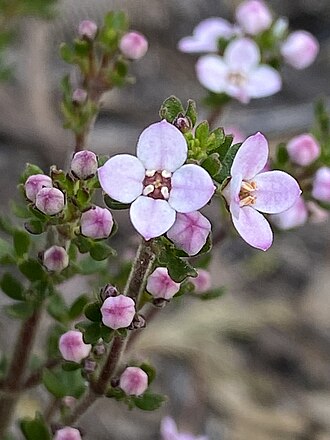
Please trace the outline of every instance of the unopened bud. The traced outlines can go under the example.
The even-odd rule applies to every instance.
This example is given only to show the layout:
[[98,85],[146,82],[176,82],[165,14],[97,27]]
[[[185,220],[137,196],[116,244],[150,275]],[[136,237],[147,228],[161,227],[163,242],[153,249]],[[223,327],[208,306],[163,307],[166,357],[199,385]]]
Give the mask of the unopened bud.
[[313,162],[319,157],[320,153],[320,147],[317,141],[312,135],[308,134],[303,134],[293,138],[288,142],[287,146],[287,150],[292,162],[302,166],[307,166]]
[[91,344],[85,344],[83,340],[83,334],[79,331],[72,330],[65,333],[60,337],[59,342],[59,349],[63,358],[68,361],[79,363],[84,359],[89,356],[92,347]]
[[41,174],[37,174],[29,176],[25,183],[25,191],[26,197],[30,200],[34,202],[36,201],[36,196],[37,194],[41,189],[46,187],[49,188],[53,186],[52,180],[49,176]]
[[312,195],[315,199],[326,202],[330,202],[330,168],[328,167],[322,167],[316,172],[313,184]]
[[141,315],[135,315],[135,316],[132,322],[132,325],[134,329],[138,329],[145,328],[146,326],[146,319]]
[[263,1],[259,0],[247,0],[239,5],[236,10],[236,18],[238,23],[244,31],[251,35],[256,35],[270,27],[272,23],[272,17],[271,13],[269,9]]
[[189,281],[194,285],[196,293],[203,293],[210,289],[211,287],[211,274],[207,271],[203,269],[198,269],[197,272],[198,273],[197,277],[193,278],[193,277],[189,278]]
[[136,60],[142,58],[146,53],[148,49],[148,42],[144,35],[140,33],[135,31],[130,32],[125,34],[120,40],[119,47],[123,55],[127,58],[132,60]]
[[75,89],[72,95],[72,99],[73,103],[78,104],[82,104],[86,102],[88,95],[86,90],[78,88],[79,89]]
[[131,323],[134,317],[135,313],[135,304],[133,300],[129,297],[122,295],[114,297],[110,297],[105,300],[101,308],[102,317],[102,321],[104,325],[115,330],[119,328],[123,328],[128,327]]
[[100,293],[100,297],[104,302],[107,298],[111,297],[114,297],[119,295],[119,293],[116,287],[112,286],[111,284],[107,284],[101,289]]
[[36,207],[43,213],[47,215],[55,215],[59,213],[63,210],[65,203],[64,194],[59,189],[55,188],[43,188],[36,194]]
[[148,277],[146,289],[154,298],[159,298],[167,300],[171,299],[180,289],[180,283],[175,283],[169,275],[167,268],[163,267],[159,267],[154,270],[154,272]]
[[91,374],[92,373],[96,370],[97,364],[95,361],[88,359],[87,358],[84,362],[84,368],[83,368],[85,373],[87,374]]
[[96,357],[101,357],[105,352],[105,347],[103,343],[100,343],[96,344],[93,348],[93,352]]
[[71,427],[63,427],[65,428],[60,429],[57,431],[56,432],[53,440],[82,440],[82,438],[79,430]]
[[95,37],[98,29],[97,25],[94,21],[88,20],[84,20],[80,22],[78,29],[78,33],[80,38],[84,38],[90,40],[94,40]]
[[69,258],[66,250],[62,247],[54,245],[45,251],[43,255],[43,264],[49,271],[60,272],[66,268],[69,264]]
[[184,116],[179,116],[173,121],[173,125],[177,128],[183,133],[185,133],[190,130],[191,130],[192,126],[191,122],[189,118]]
[[78,178],[83,180],[95,175],[98,167],[97,156],[91,151],[85,150],[76,153],[73,157],[71,164],[71,170],[74,175]]
[[141,368],[135,367],[127,367],[120,377],[119,387],[128,395],[140,395],[144,393],[148,387],[148,377],[146,373]]
[[95,239],[100,239],[105,238],[109,236],[113,226],[113,220],[111,212],[107,209],[96,206],[90,209],[82,214],[80,222],[81,230],[82,235]]
[[281,53],[287,63],[293,67],[300,70],[306,68],[311,65],[314,61],[319,51],[319,43],[313,35],[306,31],[296,31],[291,33],[281,47]]

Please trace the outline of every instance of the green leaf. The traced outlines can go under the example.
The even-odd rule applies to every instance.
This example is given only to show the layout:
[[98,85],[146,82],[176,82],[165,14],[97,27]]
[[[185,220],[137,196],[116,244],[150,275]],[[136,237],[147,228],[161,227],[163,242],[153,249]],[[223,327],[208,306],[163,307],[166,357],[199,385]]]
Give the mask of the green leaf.
[[180,283],[186,278],[190,276],[195,277],[197,276],[197,272],[189,262],[177,256],[175,251],[169,247],[164,249],[159,257],[160,264],[166,266],[168,270],[170,277],[176,282]]
[[51,394],[58,398],[62,398],[66,396],[72,396],[78,398],[83,394],[86,388],[85,381],[81,375],[81,370],[66,371],[61,368],[58,369],[53,371],[46,369],[43,372],[42,383]]
[[71,64],[75,62],[76,60],[76,56],[73,50],[68,44],[64,43],[63,42],[60,46],[60,51],[59,49],[60,55],[60,57],[67,63]]
[[128,25],[128,20],[126,15],[125,12],[121,11],[112,11],[108,13],[107,13],[105,17],[104,18],[104,23],[106,28],[111,28],[117,31],[124,31],[127,29]]
[[18,265],[19,269],[25,277],[31,281],[36,281],[44,279],[46,275],[46,273],[43,268],[43,267],[37,260],[29,259],[25,261],[24,261]]
[[231,100],[231,97],[223,93],[218,94],[220,93],[209,92],[207,97],[203,100],[203,103],[208,106],[215,108],[220,107],[220,108]]
[[73,302],[68,312],[68,316],[70,320],[72,320],[76,319],[81,316],[85,307],[88,302],[88,297],[85,295],[81,295]]
[[5,307],[5,313],[12,318],[25,320],[26,319],[27,319],[33,314],[34,310],[34,306],[32,303],[26,302],[21,302],[6,306]]
[[21,230],[16,230],[14,233],[13,238],[14,248],[17,256],[19,257],[23,257],[28,251],[30,243],[30,238],[28,234],[25,231]]
[[87,326],[85,327],[83,335],[84,342],[87,344],[94,344],[98,342],[98,341],[101,337],[101,328],[100,323],[96,322],[92,322]]
[[216,151],[219,155],[220,160],[223,161],[228,153],[231,146],[232,145],[233,137],[232,135],[225,135],[224,140],[221,144],[217,149]]
[[209,136],[209,124],[207,120],[203,121],[196,127],[195,132],[195,136],[200,142],[201,147],[203,147],[207,145],[207,141]]
[[218,181],[216,182],[222,183],[230,176],[230,172],[233,161],[241,145],[240,143],[232,146],[228,151],[223,161],[222,162],[222,166],[218,175],[213,176],[214,180]]
[[114,335],[114,330],[104,325],[102,325],[101,328],[101,336],[104,342],[109,343],[112,339]]
[[87,319],[94,322],[101,322],[102,320],[102,315],[100,310],[101,304],[98,302],[94,302],[86,305],[84,309],[84,313]]
[[283,143],[282,143],[278,145],[276,155],[276,168],[281,167],[287,163],[289,159],[289,155],[285,144]]
[[218,298],[222,296],[223,296],[226,291],[227,290],[223,287],[221,287],[219,288],[213,289],[208,291],[204,293],[196,293],[196,295],[195,296],[203,300],[210,300]]
[[[220,151],[220,147],[229,142],[229,136],[226,142],[226,137],[223,129],[221,128],[217,128],[210,133],[208,140],[208,150],[211,154],[214,151],[218,152]],[[222,147],[222,152],[225,148],[226,147]],[[228,149],[231,144],[231,141],[228,147]]]
[[48,300],[47,312],[56,320],[62,323],[65,323],[68,319],[68,309],[66,304],[63,298],[60,294],[56,293],[55,292]]
[[186,116],[191,120],[193,128],[195,126],[197,119],[197,113],[196,104],[194,100],[189,99],[187,102],[187,108],[186,106],[185,116]]
[[41,415],[37,413],[35,419],[25,418],[20,421],[20,428],[26,440],[50,440],[52,437],[48,427],[46,423]]
[[108,257],[116,255],[116,251],[113,248],[106,244],[101,242],[95,242],[90,250],[90,255],[94,260],[99,261],[105,260]]
[[39,167],[38,166],[33,164],[27,163],[25,169],[20,178],[20,183],[25,183],[28,177],[32,176],[30,175],[40,174],[44,174],[43,170]]
[[212,153],[212,154],[208,156],[205,160],[202,161],[201,165],[212,177],[219,173],[221,166],[221,165],[218,154],[216,153]]
[[45,230],[45,224],[41,221],[37,219],[31,219],[23,224],[26,230],[30,233],[34,235],[38,235],[44,232]]
[[0,284],[0,286],[3,292],[9,297],[15,300],[22,301],[26,300],[25,299],[24,292],[25,290],[23,285],[18,281],[16,277],[15,277],[9,273],[5,273],[1,279]]
[[166,398],[162,395],[149,393],[145,393],[144,395],[140,396],[132,397],[132,400],[136,407],[137,407],[142,410],[149,411],[153,411],[161,407],[161,405],[165,402]]
[[128,209],[130,206],[130,204],[126,204],[113,200],[110,196],[106,195],[104,197],[104,201],[107,207],[111,208],[109,209],[117,210]]
[[65,371],[74,371],[80,369],[81,369],[81,364],[74,362],[66,361],[62,363],[62,369]]
[[59,348],[58,350],[59,339],[62,335],[64,333],[68,330],[67,329],[66,327],[57,323],[52,327],[50,328],[48,332],[46,345],[47,349],[47,356],[52,359],[58,357],[59,355]]
[[81,235],[78,235],[73,241],[74,243],[78,248],[81,254],[82,252],[83,254],[89,252],[92,247],[93,243],[91,239],[88,238]]
[[150,385],[154,380],[156,376],[156,369],[148,363],[145,362],[139,366],[147,375],[148,377],[148,385]]
[[172,95],[164,101],[160,109],[159,114],[161,118],[162,119],[166,119],[166,121],[171,123],[176,119],[179,114],[184,114],[184,109],[180,100],[176,97]]

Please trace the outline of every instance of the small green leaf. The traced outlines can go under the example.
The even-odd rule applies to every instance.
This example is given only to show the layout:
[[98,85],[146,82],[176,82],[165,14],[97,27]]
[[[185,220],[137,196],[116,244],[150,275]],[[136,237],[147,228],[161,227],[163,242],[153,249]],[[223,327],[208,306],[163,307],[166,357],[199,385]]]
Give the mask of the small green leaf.
[[82,378],[80,370],[66,371],[61,368],[51,371],[47,369],[44,370],[42,380],[43,384],[49,392],[58,398],[62,398],[66,396],[72,396],[78,398],[83,394],[86,388],[85,380]]
[[195,132],[195,136],[200,142],[201,147],[203,147],[207,145],[207,141],[209,136],[209,124],[207,120],[203,121],[196,127]]
[[160,109],[159,114],[161,118],[162,119],[166,119],[166,121],[171,123],[176,119],[179,114],[184,114],[184,109],[180,100],[176,97],[172,95],[164,101]]
[[62,363],[62,369],[65,371],[73,371],[77,370],[81,368],[81,364],[74,362],[66,361]]
[[85,295],[81,295],[74,301],[70,308],[68,312],[69,319],[72,320],[76,319],[82,315],[84,308],[86,305],[88,301],[88,297]]
[[90,255],[94,260],[99,261],[105,260],[108,257],[116,255],[116,251],[108,245],[104,243],[100,242],[95,242],[90,250]]
[[276,157],[277,167],[275,168],[281,167],[287,163],[289,159],[289,155],[285,144],[281,143],[283,144],[279,144],[277,148]]
[[194,100],[189,99],[187,102],[187,108],[186,106],[185,116],[186,116],[191,120],[193,128],[195,126],[197,119],[197,113],[196,104]]
[[104,201],[106,205],[107,206],[111,209],[116,210],[128,209],[130,206],[130,204],[126,204],[113,200],[110,196],[106,195],[104,197]]
[[28,234],[25,231],[21,230],[16,230],[14,233],[13,238],[14,248],[17,256],[19,257],[23,257],[28,251],[30,243],[30,239]]
[[34,307],[32,303],[24,302],[20,302],[7,306],[4,307],[6,314],[12,318],[25,320],[26,319],[27,319],[32,315],[34,311]]
[[87,319],[94,322],[101,322],[102,320],[102,315],[100,309],[101,306],[99,302],[94,302],[86,305],[84,309],[84,313]]
[[210,300],[218,298],[224,295],[224,294],[226,290],[224,287],[220,287],[220,288],[213,289],[208,291],[204,293],[196,293],[196,295],[195,296],[203,300]]
[[104,325],[102,325],[101,328],[101,336],[104,342],[109,343],[112,339],[114,335],[114,330]]
[[74,63],[76,59],[76,56],[74,52],[71,47],[67,44],[66,43],[62,43],[60,46],[60,57],[66,62],[70,64]]
[[34,235],[38,235],[44,232],[45,230],[45,224],[41,221],[37,219],[31,219],[23,224],[26,230],[30,233]]
[[202,161],[201,165],[212,177],[219,173],[221,166],[221,165],[218,154],[216,153],[212,153],[212,154],[208,156],[205,160]]
[[44,279],[46,275],[46,273],[41,265],[37,260],[29,259],[19,264],[19,269],[25,277],[31,281],[36,281]]
[[83,335],[84,342],[87,344],[94,344],[98,342],[98,341],[101,337],[101,327],[99,323],[97,322],[91,322],[88,327],[85,328]]
[[141,396],[132,397],[132,400],[136,407],[143,410],[148,411],[153,411],[161,407],[161,405],[165,402],[166,398],[162,395],[149,393],[146,393]]
[[56,320],[62,323],[65,323],[68,319],[68,309],[66,304],[63,298],[60,294],[56,293],[51,296],[48,300],[47,312]]
[[148,385],[150,385],[152,383],[156,376],[156,369],[148,363],[144,362],[144,363],[140,365],[140,368],[147,374],[148,378]]
[[41,415],[37,413],[35,419],[25,418],[20,421],[20,428],[26,440],[50,440],[52,437],[48,427],[47,427],[46,423]]
[[52,359],[58,357],[59,355],[59,350],[58,346],[59,342],[59,338],[67,331],[66,327],[57,323],[51,327],[48,332],[46,345],[47,349],[47,356]]
[[20,178],[20,183],[25,183],[28,177],[32,176],[30,175],[40,174],[44,174],[43,170],[39,167],[38,166],[33,164],[27,163],[24,171]]
[[18,281],[16,277],[15,277],[9,273],[5,273],[1,279],[0,284],[0,286],[3,292],[9,297],[15,300],[23,301],[25,300],[24,291],[25,290],[23,285]]
[[176,282],[180,283],[186,278],[190,276],[195,277],[197,276],[197,272],[189,262],[177,256],[175,250],[168,247],[164,249],[159,258],[160,264],[166,266],[168,270],[170,277]]
[[241,145],[240,143],[232,146],[228,151],[223,161],[222,162],[222,166],[219,173],[213,177],[217,182],[222,183],[230,176],[230,172],[233,161]]

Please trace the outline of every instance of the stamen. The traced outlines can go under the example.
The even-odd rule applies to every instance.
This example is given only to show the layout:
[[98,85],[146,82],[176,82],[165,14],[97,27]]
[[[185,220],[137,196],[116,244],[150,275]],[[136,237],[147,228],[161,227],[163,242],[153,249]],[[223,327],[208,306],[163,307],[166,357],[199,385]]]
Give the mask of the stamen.
[[157,170],[146,170],[145,175],[148,177],[153,177],[155,175],[156,171]]
[[147,195],[152,193],[155,189],[154,185],[150,185],[152,184],[148,185],[143,189],[143,195],[147,196]]
[[161,188],[161,193],[163,196],[166,201],[169,197],[169,192],[168,188],[164,186],[164,187]]
[[172,173],[166,170],[163,170],[161,173],[162,177],[166,178],[170,178],[172,174]]
[[241,208],[243,206],[253,205],[255,202],[256,201],[256,197],[249,195],[244,198],[240,200],[240,204]]
[[241,188],[241,190],[246,191],[248,192],[253,191],[256,189],[256,183],[254,181],[250,182],[242,181]]

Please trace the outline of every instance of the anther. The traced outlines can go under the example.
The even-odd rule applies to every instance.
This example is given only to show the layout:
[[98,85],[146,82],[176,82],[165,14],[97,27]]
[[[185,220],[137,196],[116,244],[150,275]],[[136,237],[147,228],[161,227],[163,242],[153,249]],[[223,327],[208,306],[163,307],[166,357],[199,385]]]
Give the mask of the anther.
[[153,177],[155,175],[156,171],[157,170],[146,170],[145,175],[148,177]]
[[149,184],[149,185],[146,186],[143,190],[143,195],[146,196],[149,194],[151,194],[155,189],[154,185]]
[[166,170],[163,170],[161,173],[162,177],[166,178],[170,178],[172,174],[172,173]]
[[169,192],[168,188],[164,186],[164,187],[161,188],[161,193],[163,196],[166,201],[169,197]]

